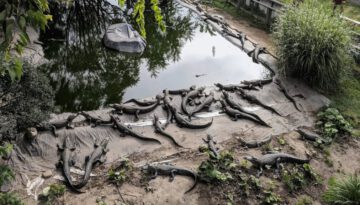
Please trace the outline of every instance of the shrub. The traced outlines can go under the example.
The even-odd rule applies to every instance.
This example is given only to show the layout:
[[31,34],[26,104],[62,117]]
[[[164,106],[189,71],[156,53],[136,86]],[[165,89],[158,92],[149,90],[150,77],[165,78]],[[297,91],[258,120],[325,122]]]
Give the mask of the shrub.
[[323,135],[327,140],[332,141],[333,138],[338,135],[349,134],[351,134],[352,130],[352,127],[350,123],[346,120],[345,119],[337,109],[333,108],[328,108],[323,111],[319,112],[317,115],[318,120],[316,124],[318,128],[320,128],[321,131]]
[[65,185],[59,184],[51,184],[50,186],[45,188],[40,195],[40,199],[47,205],[57,204],[59,202],[58,199],[65,194],[66,189]]
[[348,205],[356,205],[360,204],[360,177],[356,175],[351,175],[341,180],[333,178],[330,178],[328,184],[328,188],[325,192],[323,196],[324,201],[330,204],[339,205],[347,204]]
[[273,27],[274,32],[273,34],[279,59],[279,72],[284,75],[288,75],[300,78],[311,85],[316,86],[322,89],[327,90],[333,89],[337,87],[341,77],[346,71],[350,64],[349,50],[350,46],[350,30],[338,16],[334,16],[330,6],[322,4],[314,0],[306,0],[299,6],[289,5],[283,13],[278,18]]
[[11,124],[9,124],[0,129],[0,136],[4,135],[4,138],[12,138],[15,136],[7,136],[12,135],[18,131],[23,131],[23,130],[47,119],[53,108],[53,103],[54,93],[47,76],[37,68],[34,67],[28,64],[24,64],[24,74],[19,83],[11,83],[10,79],[6,76],[0,77],[0,84],[1,88],[7,91],[7,95],[9,95],[10,100],[6,104],[1,107],[0,114],[2,122],[11,121]]
[[313,203],[313,201],[311,197],[304,195],[300,197],[297,199],[297,200],[295,205],[312,205]]
[[16,194],[12,193],[0,193],[0,205],[24,205],[24,203],[20,200]]

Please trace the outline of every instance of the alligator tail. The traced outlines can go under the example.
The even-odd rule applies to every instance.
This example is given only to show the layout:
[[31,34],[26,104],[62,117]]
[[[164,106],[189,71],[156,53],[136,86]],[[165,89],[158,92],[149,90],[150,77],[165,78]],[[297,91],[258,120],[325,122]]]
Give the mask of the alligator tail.
[[192,187],[191,187],[183,194],[186,194],[191,191],[196,187],[198,179],[197,180],[197,175],[193,173],[190,173],[193,175],[194,181],[194,185],[193,183]]

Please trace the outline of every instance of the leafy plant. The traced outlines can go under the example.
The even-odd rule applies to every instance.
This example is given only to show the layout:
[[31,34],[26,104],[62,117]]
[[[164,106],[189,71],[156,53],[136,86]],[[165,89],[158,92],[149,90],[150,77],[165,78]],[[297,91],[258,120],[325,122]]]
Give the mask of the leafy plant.
[[[6,165],[0,164],[0,187],[4,184],[14,179],[15,177],[15,176],[11,169]],[[5,156],[7,156],[10,152],[11,154],[12,148],[13,150],[13,146],[12,144],[8,144],[5,146],[0,146],[0,157]]]
[[309,164],[305,164],[301,165],[297,165],[292,168],[293,169],[283,170],[282,173],[282,180],[285,185],[291,192],[299,190],[303,188],[311,182],[315,182],[315,184],[317,184],[321,182],[319,175],[315,173],[315,172]]
[[131,163],[128,159],[123,159],[117,167],[110,167],[110,169],[108,171],[108,178],[110,181],[111,182],[117,185],[121,184],[126,181],[129,177],[129,174],[133,167]]
[[[132,17],[134,18],[139,28],[140,32],[140,34],[144,37],[146,37],[145,22],[145,18],[144,13],[146,5],[146,1],[144,0],[138,0],[134,5],[134,9]],[[159,1],[157,0],[150,0],[151,8],[154,13],[155,22],[157,23],[161,31],[165,32],[166,30],[165,22],[164,22],[160,7],[159,6]],[[124,5],[125,0],[119,0],[119,5]]]
[[312,198],[306,195],[302,195],[304,196],[299,197],[296,203],[294,204],[297,205],[312,205],[313,203],[313,202]]
[[19,198],[16,194],[12,193],[0,193],[0,205],[24,205],[24,204]]
[[11,153],[13,149],[13,145],[11,144],[7,144],[4,146],[0,146],[0,157],[6,156],[10,154]]
[[[27,26],[31,26],[36,29],[40,27],[43,31],[49,20],[52,20],[52,16],[45,14],[49,9],[47,0],[7,0],[2,4],[0,6],[0,23],[2,26],[2,31],[4,35],[4,39],[0,45],[0,75],[4,75],[7,71],[13,82],[16,79],[20,79],[22,75],[23,63],[19,57],[30,40],[27,31]],[[12,51],[15,50],[16,54]]]
[[[210,153],[209,155],[209,159],[206,161],[202,162],[198,169],[199,169],[199,175],[202,180],[209,183],[222,182],[224,182],[228,180],[233,178],[229,171],[236,167],[237,165],[238,164],[234,163],[234,159],[233,154],[227,151],[222,151],[219,156],[218,158],[215,157],[211,157]],[[208,153],[210,152],[209,150]]]
[[282,198],[278,195],[275,193],[271,191],[264,191],[264,198],[262,204],[271,205],[273,205],[278,204],[282,202]]
[[284,11],[279,16],[273,27],[273,34],[279,59],[279,71],[284,75],[288,75],[300,78],[311,85],[317,86],[325,90],[337,88],[341,78],[346,72],[350,64],[350,56],[348,51],[350,47],[350,29],[342,19],[332,14],[331,7],[314,0],[306,0],[298,6],[292,5],[288,5]]
[[279,144],[282,145],[282,146],[286,144],[286,139],[285,141],[284,137],[279,137],[278,140]]
[[352,127],[350,123],[346,120],[345,119],[337,109],[333,108],[328,108],[323,111],[319,112],[317,115],[318,120],[316,124],[318,128],[320,128],[321,132],[323,133],[323,137],[330,141],[335,137],[338,135],[345,134],[351,134]]
[[54,204],[58,199],[59,198],[65,194],[66,189],[65,185],[59,184],[51,184],[50,186],[45,188],[42,192],[41,195],[41,199],[46,203],[44,204],[50,205]]
[[323,200],[328,203],[330,204],[339,205],[356,205],[360,204],[360,177],[357,175],[351,175],[341,179],[337,179],[333,177],[330,178],[328,182],[328,188],[323,195]]

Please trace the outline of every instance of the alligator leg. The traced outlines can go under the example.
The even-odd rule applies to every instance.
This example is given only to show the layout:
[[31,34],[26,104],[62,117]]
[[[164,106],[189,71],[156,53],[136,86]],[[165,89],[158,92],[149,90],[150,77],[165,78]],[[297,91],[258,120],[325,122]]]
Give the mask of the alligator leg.
[[166,123],[164,124],[163,129],[165,129],[171,122],[171,112],[169,108],[165,106],[163,108],[165,109],[167,117]]
[[135,121],[138,121],[139,120],[139,116],[140,110],[137,110],[135,113]]
[[52,134],[56,137],[58,137],[58,135],[56,133],[56,127],[53,125],[51,125],[51,130]]
[[150,180],[154,179],[158,176],[158,172],[156,169],[151,177],[150,175]]
[[280,164],[281,158],[277,158],[276,161],[276,167],[275,174],[279,179],[280,175]]
[[257,176],[258,179],[262,174],[263,172],[263,168],[261,166],[258,171],[256,176]]
[[103,155],[96,161],[101,164],[105,162],[106,161],[106,157],[107,156]]
[[169,182],[172,182],[174,180],[175,176],[175,174],[176,170],[172,170],[171,169],[170,174]]

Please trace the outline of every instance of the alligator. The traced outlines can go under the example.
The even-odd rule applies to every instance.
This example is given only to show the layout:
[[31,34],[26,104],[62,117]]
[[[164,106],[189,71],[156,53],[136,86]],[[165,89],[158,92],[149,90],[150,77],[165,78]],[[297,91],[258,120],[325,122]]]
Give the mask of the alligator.
[[217,87],[221,90],[229,91],[233,92],[236,91],[240,89],[253,90],[258,90],[257,88],[251,85],[224,85],[220,83],[215,83],[214,85]]
[[245,80],[240,82],[245,85],[250,85],[254,87],[257,86],[261,88],[264,86],[262,85],[270,84],[273,80],[273,78],[269,78],[267,79],[257,80],[247,81]]
[[255,48],[252,50],[248,52],[248,55],[252,57],[253,62],[258,63],[259,63],[259,61],[258,57],[260,53],[265,51],[265,47],[261,47],[259,44],[255,44]]
[[230,107],[231,106],[226,105],[225,101],[224,100],[220,100],[220,102],[224,111],[223,112],[228,114],[234,122],[241,118],[247,119],[254,122],[264,126],[271,127],[266,123],[264,121],[260,121],[251,116],[248,115]]
[[184,113],[188,115],[189,116],[190,116],[186,106],[189,100],[193,100],[191,99],[194,98],[202,95],[202,94],[205,89],[205,87],[201,87],[190,91],[184,96],[182,100],[181,107]]
[[283,116],[273,108],[263,103],[258,99],[255,96],[245,93],[245,91],[240,89],[241,90],[238,90],[237,94],[238,94],[244,99],[253,104],[256,104],[270,111],[271,111],[280,116]]
[[326,143],[328,141],[326,140],[318,135],[318,134],[315,133],[302,128],[298,128],[296,131],[305,139],[318,142],[322,143]]
[[243,158],[249,161],[254,165],[259,168],[258,176],[262,175],[263,167],[268,166],[272,166],[276,165],[277,169],[279,169],[279,164],[283,162],[288,163],[293,163],[300,164],[309,163],[310,161],[310,159],[302,159],[292,155],[285,153],[269,153],[271,154],[266,154],[261,157],[262,158],[258,158],[251,156],[247,156]]
[[245,141],[245,140],[241,138],[239,139],[242,144],[248,148],[254,148],[259,147],[265,144],[266,144],[271,141],[272,137],[270,134],[269,136],[267,136],[259,140],[255,140]]
[[110,114],[111,120],[113,121],[114,125],[121,133],[126,134],[132,136],[141,140],[155,142],[159,144],[161,144],[162,143],[158,140],[153,138],[150,138],[146,137],[139,133],[133,130],[128,126],[126,126],[119,121],[115,116]]
[[154,119],[153,124],[155,128],[155,132],[164,136],[168,138],[177,146],[182,148],[184,147],[177,142],[176,141],[171,135],[165,132],[163,127],[162,127],[158,117],[157,115],[154,115]]
[[95,143],[95,148],[93,152],[88,156],[87,156],[85,160],[86,164],[85,169],[85,173],[80,183],[74,185],[75,188],[79,189],[85,186],[88,182],[90,178],[90,175],[94,165],[97,163],[104,163],[106,159],[105,154],[109,151],[107,147],[109,140],[107,137],[100,142],[100,144]]
[[36,130],[39,131],[51,131],[54,136],[57,137],[56,130],[58,129],[65,128],[63,127],[71,128],[70,123],[80,114],[78,113],[74,115],[69,115],[67,119],[63,119],[61,120],[51,122],[41,123],[35,126]]
[[90,123],[94,123],[93,124],[94,127],[101,124],[110,124],[112,123],[111,119],[108,120],[104,120],[99,117],[95,117],[86,112],[82,111],[81,110],[80,115],[83,115],[81,116],[85,117],[86,121]]
[[204,21],[210,20],[220,25],[224,25],[226,26],[228,25],[225,21],[222,16],[219,16],[215,14],[216,15],[210,15],[206,13],[203,15],[205,16]]
[[139,120],[139,114],[147,113],[153,111],[161,102],[162,97],[161,95],[157,95],[156,98],[157,102],[151,105],[142,107],[137,106],[133,105],[119,104],[110,104],[109,106],[115,109],[118,114],[126,113],[127,114],[135,114],[135,121]]
[[[196,86],[194,85],[192,86],[188,89],[171,90],[168,90],[168,94],[175,95],[181,95],[185,96],[186,94],[187,93],[191,91],[191,90],[195,90],[196,88]],[[164,89],[163,93],[165,91]]]
[[294,98],[291,96],[290,95],[282,83],[279,79],[275,79],[275,84],[277,84],[279,88],[279,89],[283,94],[284,92],[285,97],[290,101],[291,101],[296,109],[300,112],[301,112],[301,111],[298,106]]
[[266,122],[262,120],[259,116],[255,114],[244,110],[242,106],[238,103],[233,100],[227,92],[223,91],[222,93],[223,93],[225,101],[226,101],[231,108],[238,110],[243,113],[244,113],[253,117],[260,122],[264,124],[268,124]]
[[215,100],[214,96],[214,92],[210,92],[209,96],[207,96],[201,104],[189,112],[189,118],[195,114],[195,113],[199,112],[205,108],[208,108],[209,111],[211,105],[214,101]]
[[58,149],[62,151],[61,158],[57,165],[58,167],[62,166],[63,169],[62,169],[64,177],[66,181],[71,188],[71,189],[77,193],[83,193],[82,191],[78,190],[79,189],[75,187],[72,181],[70,171],[70,166],[74,165],[75,164],[74,157],[73,153],[76,148],[74,143],[72,143],[70,137],[68,136],[66,136],[64,140],[63,145],[57,145]]
[[141,101],[137,99],[132,98],[132,99],[127,100],[129,101],[124,102],[124,104],[128,104],[128,103],[132,102],[140,106],[149,106],[154,104],[158,102],[157,100]]
[[172,117],[172,114],[170,108],[172,99],[173,98],[169,96],[169,91],[165,89],[166,90],[163,90],[164,95],[163,100],[164,104],[163,105],[163,109],[166,111],[167,115],[167,120],[165,124],[164,123],[164,128],[166,128],[170,122]]
[[219,158],[219,154],[217,150],[219,150],[215,147],[216,141],[214,141],[213,136],[209,134],[208,133],[206,141],[204,138],[203,141],[208,144],[208,149],[213,153],[214,157],[218,159]]
[[228,35],[235,38],[239,39],[241,43],[241,48],[244,49],[245,42],[247,39],[247,37],[244,33],[240,32],[236,33],[238,34],[234,34],[234,33],[230,31],[228,27],[223,26],[223,32]]
[[143,168],[143,170],[148,170],[146,171],[150,174],[152,174],[151,179],[155,179],[158,175],[169,175],[170,177],[170,181],[173,181],[175,177],[175,175],[179,175],[192,177],[194,179],[194,183],[191,188],[186,191],[185,194],[189,192],[195,188],[197,184],[197,181],[198,177],[196,173],[188,169],[177,167],[170,165],[162,164],[158,164],[160,165],[145,165]]
[[177,124],[179,127],[183,127],[191,129],[200,129],[205,128],[210,127],[213,121],[213,117],[211,121],[205,124],[193,124],[187,120],[178,112],[174,106],[170,106],[170,109],[172,113],[172,117],[171,121],[175,120],[177,123]]

